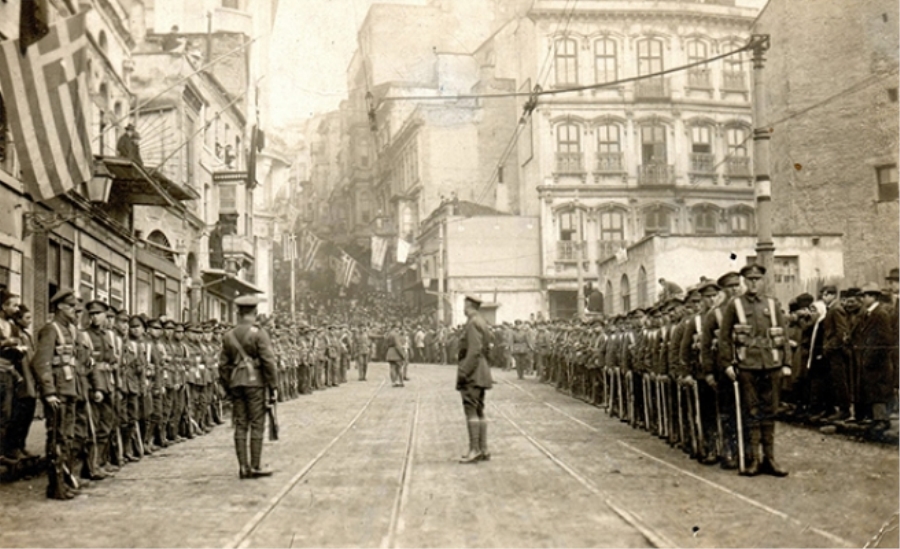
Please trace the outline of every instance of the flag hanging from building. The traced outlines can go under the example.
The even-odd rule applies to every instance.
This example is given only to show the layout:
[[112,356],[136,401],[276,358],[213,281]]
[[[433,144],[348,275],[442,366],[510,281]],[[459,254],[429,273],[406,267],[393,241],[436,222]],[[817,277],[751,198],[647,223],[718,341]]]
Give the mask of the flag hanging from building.
[[85,116],[89,109],[88,87],[86,70],[88,41],[85,27],[86,11],[59,22],[51,27],[48,34],[26,49],[24,56],[20,52],[20,40],[8,40],[0,42],[0,85],[11,125],[16,152],[21,166],[25,188],[36,200],[41,201],[63,194],[89,180],[92,175],[91,141]]
[[398,238],[397,242],[396,259],[397,263],[405,264],[407,260],[410,249],[410,244],[401,238]]
[[24,54],[29,46],[44,37],[49,33],[49,19],[48,0],[21,0],[20,13],[19,35],[20,51]]
[[372,268],[378,271],[382,270],[388,247],[388,240],[384,238],[376,236],[371,236],[371,264]]
[[311,270],[314,265],[315,259],[321,245],[321,240],[314,234],[308,230],[304,232],[302,239],[302,252],[300,255],[301,261],[300,268],[307,271]]
[[341,250],[341,254],[338,267],[338,271],[336,273],[337,282],[342,286],[347,287],[350,285],[356,266],[356,262],[350,255]]

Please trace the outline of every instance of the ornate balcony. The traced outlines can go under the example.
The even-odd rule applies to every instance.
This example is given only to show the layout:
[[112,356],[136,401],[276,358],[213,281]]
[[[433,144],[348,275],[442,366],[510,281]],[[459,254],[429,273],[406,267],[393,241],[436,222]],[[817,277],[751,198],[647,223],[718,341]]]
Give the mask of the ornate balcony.
[[598,173],[608,173],[617,174],[625,172],[622,152],[601,152],[596,154],[596,166],[595,171]]
[[555,175],[582,175],[585,173],[583,157],[583,153],[579,152],[556,152],[556,158]]
[[597,242],[598,247],[597,260],[601,262],[614,257],[619,250],[627,247],[627,241],[623,240],[602,240]]
[[675,184],[675,173],[674,166],[669,164],[651,164],[639,166],[638,181],[639,185],[646,186],[670,186]]
[[[557,242],[557,261],[567,263],[576,263],[579,257],[579,253],[583,248],[585,243],[582,241],[561,240]],[[582,260],[586,259],[582,253]]]
[[716,173],[715,156],[710,153],[690,153],[690,172],[694,174],[711,175]]
[[688,87],[700,89],[712,89],[711,76],[711,69],[707,68],[696,68],[688,70]]
[[635,91],[634,95],[636,100],[668,100],[670,97],[670,88],[668,78],[662,77],[653,78],[635,81]]
[[731,156],[726,159],[726,175],[733,178],[748,178],[752,177],[751,160],[749,156]]
[[242,258],[252,260],[254,257],[254,248],[252,238],[240,235],[227,234],[223,235],[222,246],[223,253],[226,258],[230,256],[238,256]]
[[723,90],[730,91],[744,92],[748,91],[746,80],[746,73],[743,71],[725,71],[723,74]]

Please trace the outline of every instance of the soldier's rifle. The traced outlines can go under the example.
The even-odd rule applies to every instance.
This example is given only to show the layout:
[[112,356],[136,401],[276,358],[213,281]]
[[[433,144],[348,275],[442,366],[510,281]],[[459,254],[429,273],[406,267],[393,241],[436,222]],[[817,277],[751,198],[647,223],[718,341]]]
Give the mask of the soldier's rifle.
[[63,459],[61,445],[59,440],[59,436],[61,428],[61,414],[59,408],[61,404],[56,406],[49,405],[45,407],[45,413],[50,415],[50,422],[53,426],[49,445],[50,451],[47,457],[53,472],[58,489],[64,484],[68,485],[76,490],[80,487],[77,479],[72,473],[67,462]]
[[645,429],[649,431],[651,423],[650,422],[650,414],[649,407],[650,409],[649,398],[650,393],[649,388],[649,381],[646,375],[642,375],[641,378],[642,382],[643,396],[643,402],[645,425]]
[[739,469],[742,474],[745,470],[745,455],[743,431],[741,403],[739,383],[735,379],[733,383],[735,398],[736,422],[739,458]]
[[699,395],[699,380],[694,380],[693,385],[693,393],[695,405],[695,418],[697,430],[697,443],[701,452],[705,449],[705,444]]
[[666,436],[666,411],[663,405],[663,394],[664,384],[661,377],[656,377],[656,398],[658,421],[658,436]]
[[266,410],[268,418],[268,439],[271,441],[279,441],[279,427],[277,413],[277,399],[270,399]]

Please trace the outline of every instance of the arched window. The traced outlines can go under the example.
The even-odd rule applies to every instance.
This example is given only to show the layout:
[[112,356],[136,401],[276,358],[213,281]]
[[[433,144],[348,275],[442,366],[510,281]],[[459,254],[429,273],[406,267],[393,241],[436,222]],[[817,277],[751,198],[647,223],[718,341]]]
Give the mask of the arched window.
[[750,177],[752,172],[750,161],[749,153],[750,132],[746,127],[736,126],[730,126],[725,129],[727,146],[726,169],[727,175],[733,177]]
[[[688,70],[688,86],[692,88],[697,88],[706,89],[711,88],[711,73],[709,67],[705,65],[699,65]],[[692,40],[686,44],[687,62],[689,64],[700,62],[708,58],[708,48],[705,42],[698,40]]]
[[638,75],[646,75],[662,71],[664,69],[663,54],[663,44],[661,40],[657,39],[646,39],[638,43]]
[[630,288],[629,281],[627,275],[623,274],[620,283],[620,288],[622,308],[622,313],[627,312],[631,310],[631,303]]
[[555,41],[554,45],[555,59],[555,81],[557,86],[569,85],[578,83],[577,64],[577,43],[574,39],[568,38],[560,38]]
[[584,172],[582,151],[581,146],[581,128],[575,123],[568,122],[557,125],[557,156],[556,173],[563,174],[579,174]]
[[717,230],[718,219],[720,215],[720,210],[714,206],[706,205],[701,205],[693,208],[692,212],[694,233],[697,234],[715,234]]
[[618,172],[623,171],[621,130],[620,126],[613,124],[606,124],[597,127],[596,131],[597,139],[597,171],[602,172]]
[[645,268],[641,266],[638,273],[637,290],[637,307],[644,307],[648,305],[647,274]]
[[559,221],[559,239],[563,241],[584,241],[584,216],[582,209],[573,208],[560,212],[558,217]]
[[151,249],[158,255],[160,255],[171,261],[175,260],[174,254],[170,251],[171,247],[168,239],[162,231],[158,230],[154,230],[147,236],[147,241],[157,246],[151,246]]
[[691,149],[690,164],[692,173],[701,173],[706,174],[715,172],[715,161],[713,149],[713,139],[714,131],[712,127],[704,124],[690,127],[691,137]]
[[653,206],[644,209],[644,224],[645,236],[656,234],[669,234],[671,231],[672,212],[667,208],[660,206]]
[[728,214],[730,230],[732,234],[751,234],[755,231],[753,209],[747,206],[738,206],[729,210]]
[[624,242],[625,238],[624,229],[624,223],[625,215],[623,211],[615,209],[616,210],[608,210],[600,212],[600,241],[617,241]]
[[[746,68],[750,58],[745,50],[740,53],[723,58],[723,89],[729,91],[746,92],[748,88],[746,74]],[[741,48],[742,44],[730,42],[723,45],[723,52],[728,52],[737,50]]]
[[594,41],[595,77],[596,83],[605,83],[617,80],[617,45],[615,41],[609,38],[604,38]]

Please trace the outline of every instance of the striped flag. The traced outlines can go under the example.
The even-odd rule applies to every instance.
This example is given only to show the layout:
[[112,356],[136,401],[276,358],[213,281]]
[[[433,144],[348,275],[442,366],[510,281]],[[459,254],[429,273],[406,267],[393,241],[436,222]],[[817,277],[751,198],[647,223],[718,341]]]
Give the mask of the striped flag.
[[302,239],[302,251],[300,267],[303,270],[310,271],[314,265],[316,256],[319,250],[322,241],[314,234],[308,230],[304,232]]
[[36,200],[43,201],[65,193],[90,179],[92,174],[91,140],[88,134],[86,115],[89,107],[88,86],[86,69],[88,40],[85,29],[86,11],[54,24],[47,35],[28,48],[25,54],[21,55],[19,40],[0,41],[0,87],[7,105],[17,155],[22,169],[25,188]]
[[388,239],[376,236],[371,236],[371,264],[372,268],[378,271],[382,270],[388,247]]
[[340,261],[340,268],[337,279],[341,286],[348,287],[351,283],[356,265],[356,261],[348,254],[342,250]]

